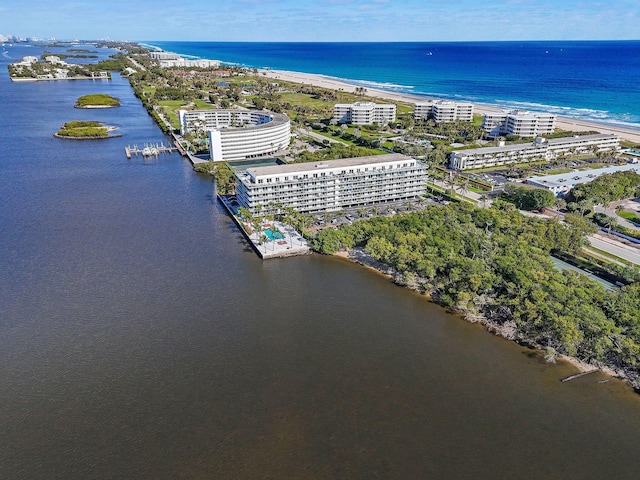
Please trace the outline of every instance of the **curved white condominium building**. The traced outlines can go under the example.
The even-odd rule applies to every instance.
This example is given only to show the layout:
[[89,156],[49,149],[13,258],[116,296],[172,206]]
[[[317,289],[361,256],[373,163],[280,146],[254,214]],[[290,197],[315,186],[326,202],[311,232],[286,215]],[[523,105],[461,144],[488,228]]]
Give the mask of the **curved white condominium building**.
[[182,134],[201,128],[208,131],[210,150],[210,157],[212,161],[219,161],[236,160],[273,154],[279,150],[288,148],[291,136],[290,120],[287,115],[265,111],[251,110],[193,110],[189,111],[181,110],[179,116]]

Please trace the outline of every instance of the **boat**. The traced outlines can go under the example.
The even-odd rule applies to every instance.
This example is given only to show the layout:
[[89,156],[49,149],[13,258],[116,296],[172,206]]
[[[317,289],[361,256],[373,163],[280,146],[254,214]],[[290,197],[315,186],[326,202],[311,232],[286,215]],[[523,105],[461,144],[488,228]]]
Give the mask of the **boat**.
[[145,147],[141,152],[143,156],[156,156],[160,153],[159,152],[158,148],[154,147]]

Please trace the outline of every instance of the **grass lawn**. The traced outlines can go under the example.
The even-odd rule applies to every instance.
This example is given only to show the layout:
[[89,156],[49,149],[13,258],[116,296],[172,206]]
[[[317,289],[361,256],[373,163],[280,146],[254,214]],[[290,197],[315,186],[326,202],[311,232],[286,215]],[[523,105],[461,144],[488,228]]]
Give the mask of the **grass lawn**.
[[354,142],[349,141],[333,135],[330,133],[314,129],[312,129],[313,132],[324,137],[340,142],[350,145],[355,145]]
[[333,111],[334,102],[313,98],[312,95],[302,93],[284,92],[281,95],[282,102],[288,103],[295,105],[317,109]]
[[194,100],[194,102],[195,106],[199,109],[214,109],[217,107],[216,106],[202,100],[198,99],[199,100]]
[[[166,118],[168,118],[171,124],[174,129],[179,129],[180,127],[177,111],[182,107],[187,106],[183,100],[163,100],[158,102],[158,104],[161,108]],[[216,108],[216,107],[202,100],[195,100],[193,102],[197,108],[202,109],[212,109]]]
[[640,218],[634,213],[625,211],[621,211],[623,212],[618,213],[619,216],[625,219],[640,225]]
[[411,114],[412,115],[414,110],[414,106],[412,105],[398,103],[397,106],[397,115],[407,114]]
[[544,175],[548,175],[563,174],[572,172],[575,169],[569,168],[557,168],[559,169],[548,170],[544,172]]

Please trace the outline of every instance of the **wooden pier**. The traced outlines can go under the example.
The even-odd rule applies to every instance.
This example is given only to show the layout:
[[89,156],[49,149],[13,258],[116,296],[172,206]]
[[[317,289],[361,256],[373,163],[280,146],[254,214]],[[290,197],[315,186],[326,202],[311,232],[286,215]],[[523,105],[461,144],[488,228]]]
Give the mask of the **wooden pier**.
[[127,159],[131,159],[133,155],[147,157],[157,156],[162,153],[170,153],[178,148],[174,147],[166,146],[162,143],[155,143],[153,144],[145,144],[141,149],[137,145],[129,146],[125,147],[125,152]]

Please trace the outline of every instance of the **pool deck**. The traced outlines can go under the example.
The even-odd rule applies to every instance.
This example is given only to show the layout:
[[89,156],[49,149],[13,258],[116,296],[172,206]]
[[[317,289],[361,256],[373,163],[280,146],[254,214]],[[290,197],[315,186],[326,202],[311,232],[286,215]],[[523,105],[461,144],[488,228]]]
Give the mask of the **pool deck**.
[[306,255],[312,253],[311,247],[301,234],[290,226],[277,221],[265,220],[260,224],[264,230],[268,229],[274,226],[282,233],[283,238],[279,239],[269,240],[261,244],[260,238],[263,231],[249,233],[246,226],[235,213],[234,208],[229,204],[224,196],[217,195],[218,199],[224,206],[231,217],[238,226],[255,251],[262,259],[281,258],[302,255]]

